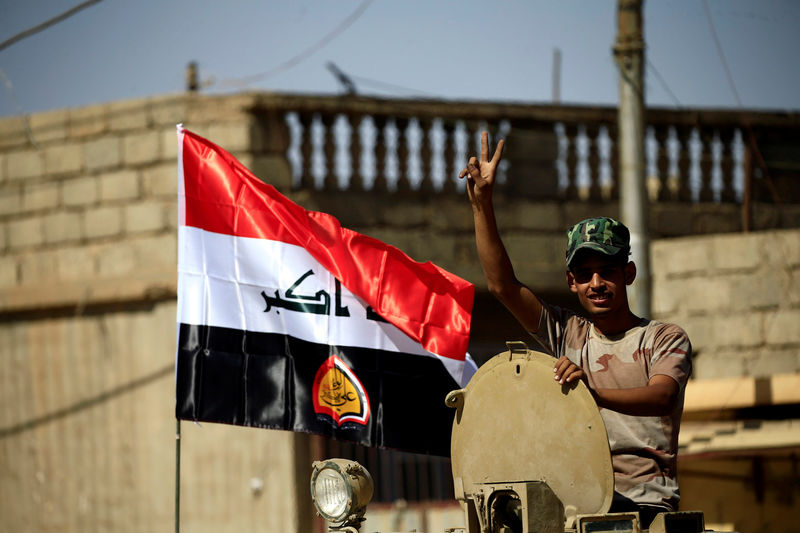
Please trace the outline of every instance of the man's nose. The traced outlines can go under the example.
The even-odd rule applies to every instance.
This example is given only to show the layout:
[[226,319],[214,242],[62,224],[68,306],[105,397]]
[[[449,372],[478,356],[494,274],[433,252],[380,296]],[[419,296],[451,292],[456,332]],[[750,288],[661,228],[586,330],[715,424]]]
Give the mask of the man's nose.
[[593,288],[598,288],[603,285],[603,280],[598,272],[594,272],[590,280],[590,286]]

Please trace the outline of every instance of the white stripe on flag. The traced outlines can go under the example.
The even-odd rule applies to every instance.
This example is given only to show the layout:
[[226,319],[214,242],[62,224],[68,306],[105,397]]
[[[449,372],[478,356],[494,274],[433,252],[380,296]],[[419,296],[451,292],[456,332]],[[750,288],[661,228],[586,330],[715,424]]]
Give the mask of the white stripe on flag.
[[[346,307],[350,316],[336,316],[336,281],[304,248],[276,241],[218,234],[183,225],[179,229],[179,282],[182,288],[178,316],[181,323],[222,327],[257,332],[287,334],[310,342],[377,349],[435,357],[443,363],[457,382],[461,381],[463,362],[437,356],[426,350],[390,323],[368,319],[365,303],[340,284],[339,289],[341,308]],[[327,295],[328,312],[324,314],[296,311],[274,305],[266,312],[267,303],[265,295],[274,301],[297,302],[300,295],[314,299],[304,301],[309,304],[323,304]],[[294,290],[295,298],[287,297],[286,291],[309,270],[313,270]]]

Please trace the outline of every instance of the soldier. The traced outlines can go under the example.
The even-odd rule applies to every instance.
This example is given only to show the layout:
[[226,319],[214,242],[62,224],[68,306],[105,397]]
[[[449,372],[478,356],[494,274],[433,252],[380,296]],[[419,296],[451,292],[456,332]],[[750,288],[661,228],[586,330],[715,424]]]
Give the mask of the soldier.
[[477,248],[489,289],[556,360],[553,377],[560,384],[584,380],[600,409],[607,429],[615,478],[615,491],[611,512],[639,511],[643,527],[647,527],[657,513],[676,510],[679,500],[676,468],[679,426],[683,407],[684,388],[691,371],[691,346],[687,335],[680,327],[636,316],[630,309],[625,288],[635,280],[637,266],[627,258],[630,252],[630,232],[621,222],[608,218],[591,218],[575,224],[567,233],[566,282],[589,317],[584,319],[570,311],[543,302],[525,285],[518,280],[498,232],[492,199],[497,167],[502,155],[504,141],[500,140],[490,161],[487,135],[485,131],[482,135],[480,161],[473,156],[458,177],[467,179],[467,189],[473,210]]

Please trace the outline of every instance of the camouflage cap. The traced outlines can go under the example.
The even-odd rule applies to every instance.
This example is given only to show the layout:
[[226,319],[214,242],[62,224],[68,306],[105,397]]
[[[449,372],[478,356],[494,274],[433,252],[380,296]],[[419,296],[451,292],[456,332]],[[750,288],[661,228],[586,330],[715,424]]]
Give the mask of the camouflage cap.
[[574,225],[567,233],[566,263],[568,268],[579,249],[588,249],[597,251],[610,256],[625,253],[626,257],[630,250],[630,233],[627,227],[617,220],[606,217],[598,217],[583,220]]

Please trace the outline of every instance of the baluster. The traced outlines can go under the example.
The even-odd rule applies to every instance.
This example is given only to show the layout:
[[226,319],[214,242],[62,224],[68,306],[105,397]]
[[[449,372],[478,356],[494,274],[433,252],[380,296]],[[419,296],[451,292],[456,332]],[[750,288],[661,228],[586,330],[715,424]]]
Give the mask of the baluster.
[[336,116],[329,114],[323,114],[321,118],[323,126],[323,151],[325,158],[325,163],[324,165],[325,173],[323,185],[323,189],[327,191],[338,190],[338,185],[336,173],[336,148],[334,127]]
[[713,132],[706,128],[700,128],[701,151],[700,158],[700,175],[701,181],[699,197],[699,202],[710,202],[714,200],[713,190],[711,186],[713,165]]
[[568,141],[566,154],[567,186],[564,192],[565,199],[575,199],[578,195],[577,183],[578,167],[578,151],[577,147],[578,135],[578,124],[565,124],[564,131]]
[[691,191],[689,186],[691,167],[691,151],[692,127],[677,127],[676,132],[678,143],[678,175],[677,198],[680,201],[687,201],[691,200]]
[[429,118],[419,118],[420,136],[420,169],[422,178],[420,183],[419,190],[427,196],[435,192],[434,183],[432,173],[432,157],[433,153],[432,148],[434,134],[433,127],[433,121]]
[[375,178],[372,189],[378,192],[386,192],[388,189],[388,184],[386,176],[387,149],[386,144],[386,131],[387,117],[383,115],[377,115],[373,117],[376,130],[375,139]]
[[599,143],[599,123],[586,124],[586,133],[589,149],[588,151],[587,162],[589,169],[590,184],[588,198],[592,201],[599,201],[602,197],[600,182],[600,166]]
[[364,191],[364,174],[361,160],[362,152],[362,140],[359,127],[360,123],[359,116],[351,113],[347,118],[350,125],[350,149],[351,171],[350,177],[349,190],[356,191]]
[[729,203],[735,201],[736,197],[733,185],[733,174],[734,164],[733,151],[734,129],[724,129],[718,133],[721,144],[721,153],[720,166],[722,181],[721,202]]
[[444,120],[443,125],[444,168],[443,166],[444,179],[441,191],[444,194],[456,193],[456,182],[458,175],[462,169],[459,164],[455,162],[455,145],[456,141],[455,130],[455,123],[449,120]]
[[669,186],[668,176],[669,172],[669,148],[668,144],[669,136],[669,131],[667,126],[654,127],[654,135],[657,143],[656,162],[656,167],[658,174],[658,191],[656,197],[658,201],[666,201],[671,199],[672,195]]
[[300,189],[314,189],[315,185],[312,172],[313,142],[313,114],[309,113],[298,113],[298,119],[302,127],[300,149],[302,160],[301,168]]
[[407,117],[399,117],[395,119],[395,124],[397,132],[397,145],[398,175],[396,186],[397,192],[406,193],[411,191],[411,183],[408,174],[408,160],[409,156],[408,137],[407,139],[409,120]]

